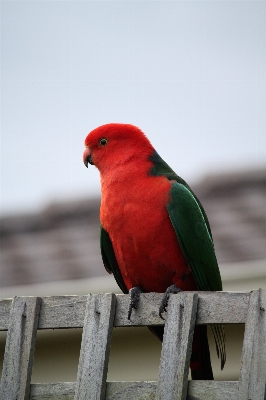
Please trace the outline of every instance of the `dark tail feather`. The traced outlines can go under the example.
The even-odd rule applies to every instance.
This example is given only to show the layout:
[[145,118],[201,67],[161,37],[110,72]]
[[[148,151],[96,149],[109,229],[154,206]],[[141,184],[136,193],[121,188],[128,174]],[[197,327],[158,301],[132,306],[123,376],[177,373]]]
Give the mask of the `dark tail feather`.
[[191,374],[193,380],[214,380],[213,375],[210,357],[209,345],[207,335],[207,326],[201,325],[195,327],[193,342],[192,349],[192,353],[190,362]]
[[[207,334],[207,326],[202,325],[195,327],[193,342],[192,347],[192,353],[190,362],[191,374],[193,380],[213,380],[213,374],[211,365],[209,348]],[[161,341],[163,341],[164,326],[152,326],[148,329]]]

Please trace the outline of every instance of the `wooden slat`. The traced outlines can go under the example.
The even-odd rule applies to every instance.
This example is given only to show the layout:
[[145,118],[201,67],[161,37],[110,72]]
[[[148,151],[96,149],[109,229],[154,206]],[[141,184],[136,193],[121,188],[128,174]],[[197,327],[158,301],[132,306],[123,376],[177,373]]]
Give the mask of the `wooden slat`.
[[86,306],[87,300],[87,296],[54,296],[50,297],[42,297],[42,305],[39,323],[39,329],[49,329],[83,327]]
[[[187,400],[236,400],[237,396],[238,385],[238,381],[188,381],[188,391]],[[106,400],[154,400],[157,387],[157,382],[140,382],[134,381],[136,382],[107,382],[106,396]],[[74,383],[54,383],[52,384],[32,384],[31,389],[30,400],[73,400],[76,384]]]
[[[190,292],[193,293],[197,293],[199,298],[198,310],[196,324],[210,324],[217,323],[222,324],[241,323],[245,323],[247,312],[249,296],[249,292],[244,292],[240,293],[236,292]],[[116,295],[117,299],[117,305],[114,326],[136,326],[163,325],[164,321],[159,317],[158,312],[162,298],[162,294],[154,293],[148,293],[146,294],[141,294],[138,309],[133,311],[130,321],[127,318],[127,313],[129,301],[128,295]]]
[[187,400],[236,400],[237,393],[238,383],[237,381],[189,381],[188,388],[188,393]]
[[37,297],[14,297],[10,315],[9,328],[6,341],[4,360],[0,392],[0,399],[17,400],[29,399],[30,381],[32,369],[34,351],[37,329],[41,299]]
[[[212,324],[217,323],[224,324],[245,323],[247,315],[249,296],[248,292],[197,292],[199,297],[198,310],[196,324]],[[86,303],[86,296],[55,296],[51,297],[43,297],[38,329],[49,329],[68,328],[83,327]],[[141,294],[139,308],[133,311],[130,322],[127,318],[129,299],[128,295],[116,295],[117,303],[114,326],[140,326],[163,325],[164,321],[160,319],[158,312],[160,303],[162,298],[162,294],[152,293]],[[11,304],[11,300],[4,299],[0,301],[0,330],[7,330],[10,316],[9,315]]]
[[248,304],[249,300],[249,292],[197,292],[199,296],[198,309],[196,324],[216,324],[218,321],[218,324],[240,324],[245,323],[247,315]]
[[238,400],[259,400],[264,399],[266,378],[266,292],[261,289],[251,292],[250,296],[247,319],[246,323],[245,330],[242,354],[240,375],[239,379]]
[[30,389],[30,400],[73,400],[75,392],[76,386],[76,382],[60,382],[58,383],[36,384],[31,384]]
[[74,400],[103,400],[105,397],[107,370],[109,358],[110,345],[115,309],[116,298],[114,294],[102,294],[94,295],[90,294],[88,298],[85,315],[79,363],[75,395]]
[[153,381],[145,381],[141,382],[107,382],[106,400],[132,400],[130,399],[139,400],[154,400],[157,386],[157,382]]
[[198,299],[198,295],[194,293],[189,293],[182,292],[178,296],[174,295],[170,296],[165,327],[164,340],[163,340],[156,400],[185,400],[187,393],[187,387],[189,367],[197,309]]

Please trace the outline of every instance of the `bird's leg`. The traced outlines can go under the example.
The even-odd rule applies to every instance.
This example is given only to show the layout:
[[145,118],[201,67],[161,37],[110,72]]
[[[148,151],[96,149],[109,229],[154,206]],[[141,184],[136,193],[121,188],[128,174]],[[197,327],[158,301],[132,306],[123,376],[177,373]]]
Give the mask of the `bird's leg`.
[[137,286],[135,286],[129,290],[130,300],[129,308],[128,313],[128,320],[130,320],[131,315],[133,308],[136,309],[138,305],[140,297],[140,293],[142,293],[141,289]]
[[173,284],[174,285],[169,286],[165,292],[162,299],[159,309],[159,315],[161,319],[164,319],[162,315],[162,313],[167,311],[167,309],[169,297],[170,294],[176,294],[182,291],[182,290]]

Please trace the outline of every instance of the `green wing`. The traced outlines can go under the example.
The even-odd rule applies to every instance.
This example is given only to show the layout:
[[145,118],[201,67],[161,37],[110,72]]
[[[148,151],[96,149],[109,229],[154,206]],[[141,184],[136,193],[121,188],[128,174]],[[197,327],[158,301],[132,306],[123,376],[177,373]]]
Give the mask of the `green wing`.
[[118,285],[122,291],[124,293],[128,293],[128,291],[125,285],[121,274],[119,268],[115,255],[112,244],[108,232],[104,230],[104,229],[101,225],[100,234],[100,244],[101,252],[103,263],[108,273],[113,273],[115,279]]
[[[174,228],[181,249],[191,269],[199,290],[208,291],[222,291],[222,283],[214,248],[211,231],[207,216],[201,204],[187,183],[181,178],[163,161],[159,155],[155,152],[151,158],[153,163],[153,167],[150,172],[156,176],[165,176],[168,180],[173,181],[171,192],[171,200],[167,207],[170,219]],[[218,325],[212,325],[212,330],[214,335],[218,357],[221,356],[221,368],[223,369],[226,357],[225,348],[225,339],[223,327]]]
[[167,208],[172,223],[180,246],[185,258],[190,266],[199,290],[216,291],[222,290],[222,284],[219,270],[215,254],[211,231],[207,216],[200,202],[186,182],[174,172],[166,162],[156,152],[149,159],[154,163],[150,173],[156,176],[165,176],[168,180],[173,181],[171,192],[171,201]]
[[220,274],[214,249],[213,241],[201,208],[193,193],[187,187],[180,183],[176,182],[172,184],[171,195],[171,201],[167,208],[172,223],[181,249],[191,269],[199,290],[212,291],[222,291],[222,284]]

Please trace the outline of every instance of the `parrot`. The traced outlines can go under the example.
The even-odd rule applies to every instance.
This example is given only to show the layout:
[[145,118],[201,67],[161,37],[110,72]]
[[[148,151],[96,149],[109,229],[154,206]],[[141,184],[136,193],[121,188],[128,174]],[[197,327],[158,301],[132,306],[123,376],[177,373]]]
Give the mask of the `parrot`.
[[[202,205],[187,183],[173,171],[169,165],[160,157],[145,134],[136,126],[124,123],[108,123],[94,129],[86,136],[83,160],[86,167],[90,164],[96,166],[100,173],[101,189],[100,222],[100,250],[105,269],[112,274],[123,293],[129,293],[129,302],[128,319],[132,314],[133,310],[137,308],[141,293],[155,292],[164,294],[158,311],[161,318],[166,311],[170,294],[182,291],[222,291],[222,282],[218,265],[209,221]],[[190,365],[192,379],[203,380],[213,380],[213,375],[207,333],[207,326],[196,325],[194,332]],[[221,361],[222,370],[226,360],[224,329],[221,325],[212,325],[217,354]],[[164,326],[153,326],[148,328],[163,342]]]

